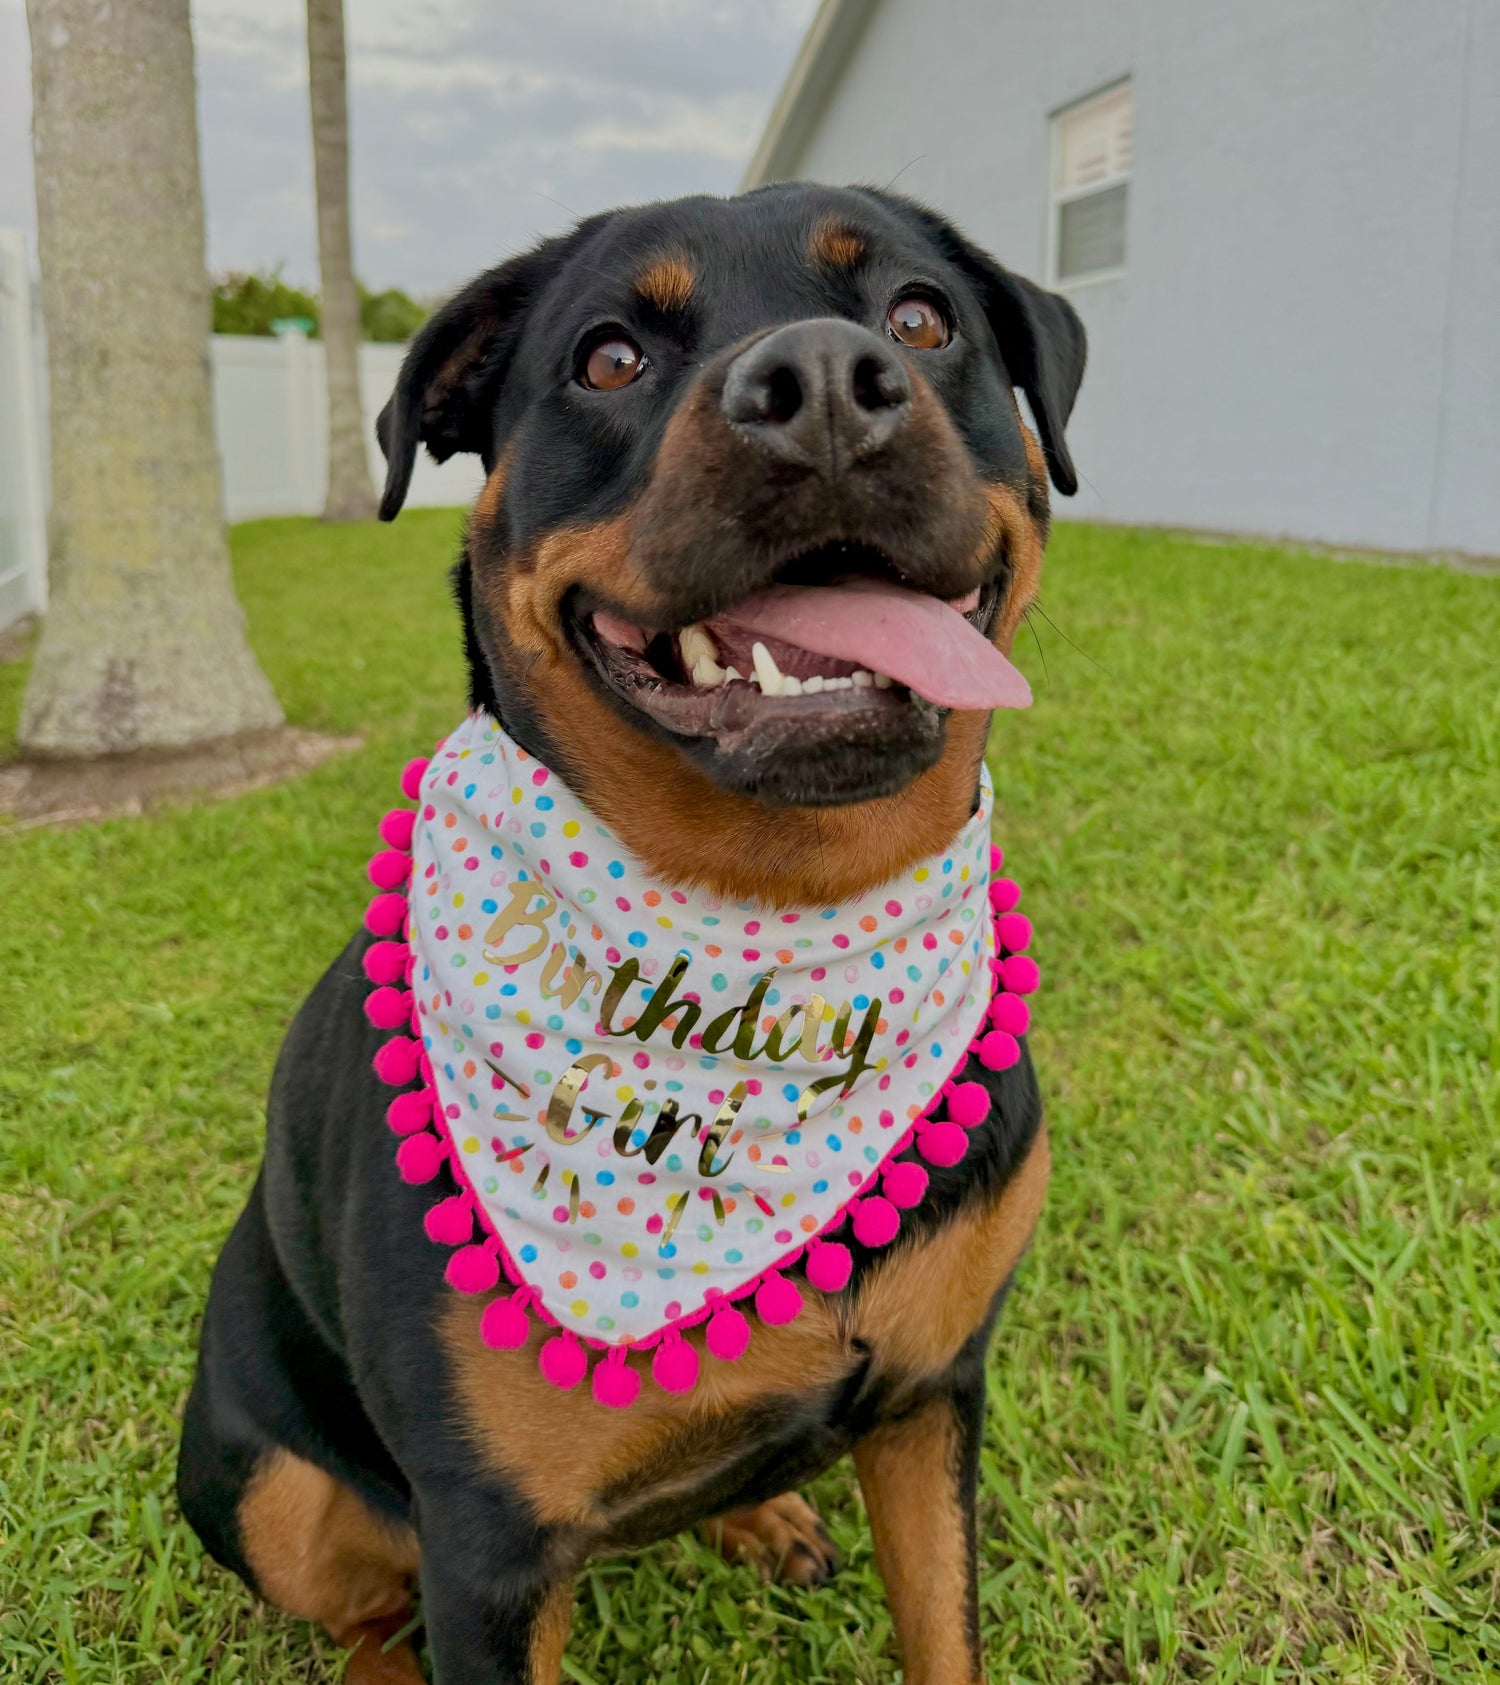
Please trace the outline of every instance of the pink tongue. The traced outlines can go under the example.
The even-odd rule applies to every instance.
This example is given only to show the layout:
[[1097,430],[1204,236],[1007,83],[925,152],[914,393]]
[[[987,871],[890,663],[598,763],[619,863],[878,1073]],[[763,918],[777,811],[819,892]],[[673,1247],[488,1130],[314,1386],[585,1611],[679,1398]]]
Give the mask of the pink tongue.
[[959,611],[935,597],[882,581],[858,579],[821,587],[775,586],[735,606],[718,620],[889,676],[935,704],[959,709],[1026,708],[1032,697],[1026,678]]

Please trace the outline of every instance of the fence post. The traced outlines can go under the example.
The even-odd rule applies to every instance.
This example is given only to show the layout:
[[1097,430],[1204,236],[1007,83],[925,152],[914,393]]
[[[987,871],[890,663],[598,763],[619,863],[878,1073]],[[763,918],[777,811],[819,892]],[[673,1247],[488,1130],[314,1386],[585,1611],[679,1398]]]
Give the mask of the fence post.
[[0,229],[0,628],[27,613],[44,611],[47,603],[47,549],[45,473],[38,394],[37,348],[24,236],[18,229]]

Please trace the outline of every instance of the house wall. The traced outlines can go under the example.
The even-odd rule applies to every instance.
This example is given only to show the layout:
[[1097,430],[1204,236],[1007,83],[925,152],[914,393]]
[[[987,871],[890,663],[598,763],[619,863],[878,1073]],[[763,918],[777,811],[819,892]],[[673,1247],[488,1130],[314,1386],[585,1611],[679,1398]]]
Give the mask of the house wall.
[[1491,0],[1259,0],[1255,7],[1179,0],[880,0],[790,174],[828,181],[888,182],[944,209],[1013,268],[1040,278],[1045,269],[1049,113],[1128,73],[1134,82],[1135,140],[1124,277],[1067,289],[1090,333],[1091,361],[1071,435],[1084,489],[1062,512],[1118,520],[1232,529],[1388,548],[1500,552],[1500,76],[1500,7]]

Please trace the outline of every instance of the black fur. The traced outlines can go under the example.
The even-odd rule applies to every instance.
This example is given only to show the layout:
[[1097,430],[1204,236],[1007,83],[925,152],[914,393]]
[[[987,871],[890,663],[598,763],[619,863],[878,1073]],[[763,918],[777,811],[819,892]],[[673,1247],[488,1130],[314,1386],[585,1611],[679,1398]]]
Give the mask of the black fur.
[[[380,1514],[411,1524],[421,1538],[423,1611],[441,1685],[527,1680],[528,1634],[547,1589],[577,1561],[580,1539],[539,1521],[522,1497],[485,1464],[465,1431],[439,1331],[444,1255],[422,1232],[435,1189],[409,1187],[394,1173],[384,1090],[370,1066],[382,1036],[365,1021],[364,934],[357,935],[316,986],[290,1030],[271,1083],[265,1164],[213,1274],[196,1379],[187,1408],[177,1485],[185,1515],[216,1558],[253,1583],[239,1529],[239,1506],[253,1471],[278,1446],[336,1475]],[[509,545],[609,514],[637,491],[679,393],[704,357],[775,322],[830,310],[828,287],[843,287],[851,316],[917,276],[942,289],[968,339],[932,379],[967,448],[991,475],[1027,480],[1009,383],[1026,389],[1058,485],[1073,477],[1061,431],[1081,374],[1082,343],[1066,307],[1005,273],[924,209],[874,192],[775,187],[732,203],[698,199],[593,220],[474,281],[419,334],[379,426],[390,467],[382,515],[399,510],[419,443],[439,457],[473,450],[490,466],[508,446],[515,455],[504,511]],[[689,1495],[660,1496],[661,1468],[635,1468],[599,1496],[613,1520],[588,1548],[639,1545],[726,1510],[770,1498],[830,1465],[877,1425],[934,1397],[948,1399],[961,1425],[962,1467],[954,1473],[972,1520],[987,1342],[1004,1290],[945,1375],[892,1378],[864,1351],[824,1393],[765,1397],[743,1414],[673,1443],[671,1473],[697,1458],[703,1478]],[[579,335],[605,317],[629,311],[628,280],[645,256],[673,243],[694,251],[714,240],[741,286],[702,288],[686,316],[641,326],[662,378],[654,399],[629,409],[580,406],[560,384]],[[995,1102],[959,1166],[931,1170],[927,1199],[903,1221],[901,1247],[919,1246],[967,1205],[993,1198],[1029,1153],[1042,1113],[1029,1055],[1007,1073],[969,1069]],[[471,672],[470,698],[564,776],[530,698],[527,672],[507,667],[496,628],[484,625],[467,553],[453,576]],[[868,261],[816,291],[798,254],[814,221],[836,212],[871,232]],[[705,541],[664,583],[683,600],[709,602],[749,587]],[[854,1243],[853,1295],[881,1258]]]

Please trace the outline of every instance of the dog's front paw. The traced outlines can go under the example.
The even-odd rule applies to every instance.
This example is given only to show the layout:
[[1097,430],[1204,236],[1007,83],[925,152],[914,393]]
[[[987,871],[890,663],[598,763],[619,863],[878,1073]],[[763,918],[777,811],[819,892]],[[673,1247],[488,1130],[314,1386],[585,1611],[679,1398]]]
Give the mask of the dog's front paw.
[[757,1568],[764,1579],[802,1586],[823,1584],[841,1569],[841,1561],[831,1538],[811,1504],[798,1493],[785,1493],[760,1505],[730,1512],[706,1524],[707,1540],[729,1561],[747,1562]]

